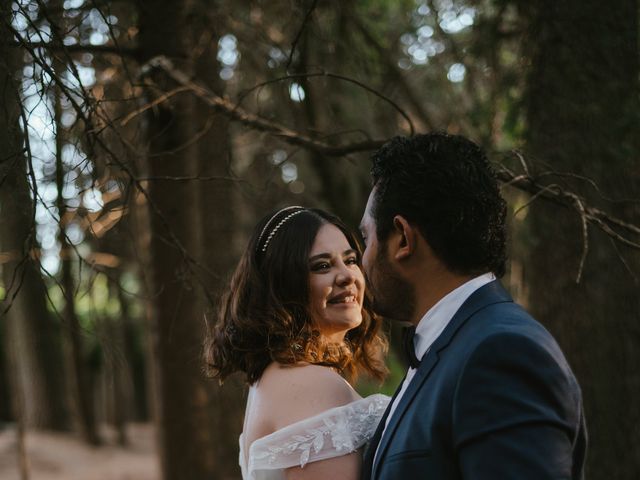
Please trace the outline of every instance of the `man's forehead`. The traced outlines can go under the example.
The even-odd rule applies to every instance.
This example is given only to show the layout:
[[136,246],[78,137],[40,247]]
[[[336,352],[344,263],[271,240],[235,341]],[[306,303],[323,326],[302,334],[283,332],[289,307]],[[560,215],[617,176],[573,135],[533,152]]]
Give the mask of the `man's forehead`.
[[360,224],[360,229],[362,230],[366,229],[372,225],[373,221],[373,219],[371,215],[371,197],[370,197],[362,217]]
[[364,208],[364,211],[362,215],[362,220],[360,220],[360,230],[364,230],[365,228],[369,227],[372,222],[373,224],[373,219],[371,216],[371,209],[373,205],[373,198],[377,187],[373,187],[373,188],[369,194],[369,198],[367,198],[367,204]]
[[373,207],[374,199],[376,190],[375,186],[371,191],[368,197],[363,216],[363,220],[367,219],[367,218],[371,219],[371,211]]

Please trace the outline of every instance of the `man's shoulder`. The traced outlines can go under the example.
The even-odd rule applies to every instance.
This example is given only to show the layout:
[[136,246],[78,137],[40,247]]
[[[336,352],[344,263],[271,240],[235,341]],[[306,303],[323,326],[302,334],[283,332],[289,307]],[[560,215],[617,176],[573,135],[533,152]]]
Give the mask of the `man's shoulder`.
[[[508,325],[521,327],[530,326],[541,327],[540,323],[535,320],[532,315],[519,304],[513,300],[509,292],[504,288],[499,280],[495,280],[480,287],[469,296],[457,311],[452,320],[454,325],[467,324],[469,319],[482,319],[483,329],[498,328]],[[471,322],[471,327],[477,326],[477,321]]]
[[535,319],[527,310],[517,303],[513,302],[500,302],[486,305],[472,314],[456,335],[468,349],[473,349],[486,342],[496,344],[523,341],[521,342],[542,345],[555,351],[560,350],[553,336],[542,323]]
[[460,343],[465,345],[465,349],[469,357],[480,358],[484,356],[507,358],[514,355],[534,358],[538,355],[542,355],[550,359],[564,370],[570,372],[566,358],[557,341],[547,328],[520,305],[516,303],[510,302],[491,305],[477,312],[467,323],[467,329],[462,329],[459,333]]
[[[498,279],[476,290],[467,300],[460,309],[458,313],[467,313],[471,319],[482,319],[482,326],[484,330],[511,328],[522,329],[547,330],[523,306],[513,299],[508,291],[504,288]],[[477,326],[476,322],[471,322],[473,325]]]

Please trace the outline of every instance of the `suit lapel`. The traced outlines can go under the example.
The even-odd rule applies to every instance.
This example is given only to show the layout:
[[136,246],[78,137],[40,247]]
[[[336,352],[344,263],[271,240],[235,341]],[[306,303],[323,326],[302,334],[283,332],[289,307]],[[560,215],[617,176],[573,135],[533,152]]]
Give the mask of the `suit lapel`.
[[381,437],[385,427],[386,421],[390,412],[391,407],[396,398],[399,393],[404,382],[404,378],[403,378],[393,395],[377,427],[375,432],[370,441],[365,453],[363,460],[362,476],[361,477],[362,480],[368,480],[371,478],[373,462],[374,460],[376,451]]
[[437,363],[439,358],[437,354],[427,353],[423,359],[414,377],[404,393],[395,411],[388,424],[385,434],[382,438],[378,448],[378,452],[375,463],[372,468],[372,473],[371,478],[375,480],[375,474],[381,459],[384,455],[399,423],[407,409],[408,406],[424,381]]
[[[378,465],[385,454],[391,440],[397,428],[413,399],[437,364],[440,357],[439,353],[449,345],[459,328],[474,314],[479,310],[491,304],[512,301],[511,297],[502,287],[498,281],[493,281],[476,290],[463,304],[455,314],[445,329],[422,359],[421,363],[415,375],[401,399],[393,415],[390,420],[384,436],[381,439],[375,463],[372,467],[371,479],[375,479],[375,475]],[[383,430],[385,424],[381,422]]]

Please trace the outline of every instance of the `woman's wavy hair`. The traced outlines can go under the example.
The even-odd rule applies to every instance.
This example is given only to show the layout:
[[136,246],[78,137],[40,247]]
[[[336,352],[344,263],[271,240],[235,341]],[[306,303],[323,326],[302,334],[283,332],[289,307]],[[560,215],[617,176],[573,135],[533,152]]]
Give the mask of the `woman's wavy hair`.
[[333,367],[346,377],[353,380],[362,371],[379,380],[383,379],[387,372],[383,357],[388,344],[380,332],[380,320],[370,311],[370,299],[366,293],[362,315],[362,324],[346,333],[344,343],[331,343],[321,336],[310,314],[310,287],[308,258],[317,234],[322,225],[333,224],[343,232],[351,247],[358,252],[359,263],[362,250],[356,236],[335,216],[321,210],[292,207],[266,216],[257,224],[248,245],[222,298],[216,324],[208,334],[205,346],[205,359],[208,374],[222,381],[236,371],[244,372],[250,385],[256,382],[271,362],[291,365],[302,362]]

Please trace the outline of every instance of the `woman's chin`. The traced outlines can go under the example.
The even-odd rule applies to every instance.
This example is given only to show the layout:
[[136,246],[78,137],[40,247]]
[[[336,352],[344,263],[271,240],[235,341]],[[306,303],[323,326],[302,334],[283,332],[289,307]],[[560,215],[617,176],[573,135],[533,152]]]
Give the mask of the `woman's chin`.
[[336,319],[331,322],[333,324],[333,328],[326,332],[323,332],[323,335],[331,341],[334,342],[340,342],[344,340],[344,338],[348,331],[358,327],[362,322],[362,315],[354,316],[350,318],[346,318]]

